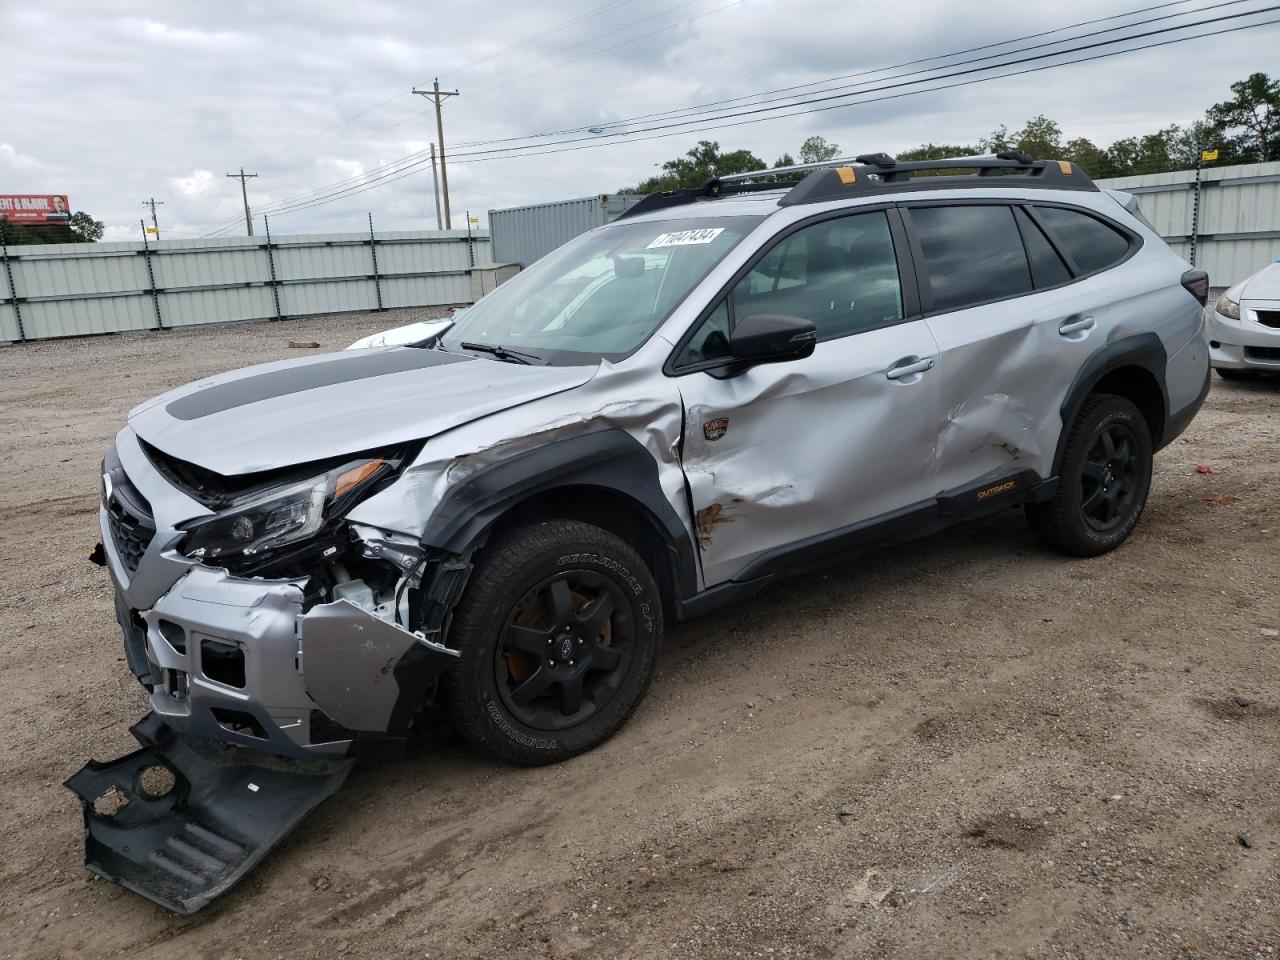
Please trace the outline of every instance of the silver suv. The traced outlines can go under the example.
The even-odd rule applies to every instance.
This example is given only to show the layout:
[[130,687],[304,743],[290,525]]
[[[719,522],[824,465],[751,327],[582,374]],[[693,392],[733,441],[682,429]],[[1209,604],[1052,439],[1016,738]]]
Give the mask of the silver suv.
[[[1136,525],[1149,492],[1153,453],[1185,429],[1208,392],[1209,357],[1202,316],[1209,279],[1180,260],[1119,196],[1100,191],[1077,166],[1018,154],[903,164],[882,155],[714,180],[701,188],[649,196],[619,220],[566,244],[474,305],[447,331],[415,346],[346,352],[257,366],[184,386],[134,409],[103,464],[102,538],[130,667],[149,691],[153,714],[136,730],[144,747],[111,782],[124,785],[144,762],[180,769],[179,782],[226,776],[207,753],[218,740],[293,760],[338,759],[404,741],[419,709],[434,701],[467,739],[517,764],[546,764],[594,747],[619,729],[646,693],[664,626],[746,598],[766,584],[884,541],[925,535],[957,522],[1020,505],[1044,541],[1076,556],[1113,550]],[[143,865],[100,838],[95,869],[152,896]],[[204,812],[187,803],[203,830],[236,830],[206,784]],[[205,894],[189,892],[166,906],[194,908]],[[191,876],[200,857],[170,853]],[[86,799],[104,780],[72,783]]]

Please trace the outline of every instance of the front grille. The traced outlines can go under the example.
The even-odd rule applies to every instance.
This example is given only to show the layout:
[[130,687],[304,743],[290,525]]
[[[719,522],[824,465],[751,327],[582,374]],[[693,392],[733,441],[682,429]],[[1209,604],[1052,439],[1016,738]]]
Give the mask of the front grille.
[[1280,363],[1280,347],[1245,347],[1244,352],[1245,358],[1249,360],[1265,362]]
[[120,504],[114,496],[108,506],[108,524],[116,551],[130,576],[136,571],[142,557],[156,532],[153,526],[141,518],[132,516]]
[[1258,322],[1270,328],[1280,329],[1280,310],[1255,310],[1254,312]]
[[116,551],[129,575],[133,575],[156,532],[151,507],[145,497],[133,486],[125,472],[114,447],[108,451],[102,465],[104,505],[107,511],[110,535]]

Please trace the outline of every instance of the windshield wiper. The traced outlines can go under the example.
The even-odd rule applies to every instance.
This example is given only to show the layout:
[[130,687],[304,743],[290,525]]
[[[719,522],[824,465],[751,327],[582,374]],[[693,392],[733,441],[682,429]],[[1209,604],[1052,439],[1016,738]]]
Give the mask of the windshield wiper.
[[537,363],[545,365],[547,361],[540,357],[533,354],[520,352],[500,345],[463,341],[458,344],[463,349],[491,354],[499,360],[527,365]]

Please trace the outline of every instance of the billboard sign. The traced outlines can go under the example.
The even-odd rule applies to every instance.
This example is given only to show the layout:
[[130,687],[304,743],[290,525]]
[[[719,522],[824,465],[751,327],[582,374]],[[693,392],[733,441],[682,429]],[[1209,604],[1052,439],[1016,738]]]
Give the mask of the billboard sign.
[[0,195],[0,218],[16,224],[67,223],[72,215],[67,195]]

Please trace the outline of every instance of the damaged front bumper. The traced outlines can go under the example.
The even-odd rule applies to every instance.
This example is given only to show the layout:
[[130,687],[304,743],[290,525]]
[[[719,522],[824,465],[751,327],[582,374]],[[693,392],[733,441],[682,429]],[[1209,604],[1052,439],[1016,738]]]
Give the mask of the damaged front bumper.
[[457,652],[402,628],[345,600],[314,606],[304,612],[304,580],[240,579],[222,570],[197,565],[190,568],[148,611],[120,610],[131,665],[150,689],[151,708],[167,725],[185,734],[230,742],[287,757],[348,754],[359,735],[399,738],[407,733],[409,715],[421,704],[441,672],[455,660]]
[[308,578],[241,577],[183,556],[176,548],[182,534],[176,523],[197,509],[147,467],[131,434],[121,432],[118,457],[104,462],[104,502],[100,512],[102,548],[94,554],[111,572],[128,665],[149,692],[151,713],[132,729],[142,749],[108,763],[90,762],[66,784],[83,802],[86,867],[178,913],[191,913],[229,889],[313,808],[340,787],[358,754],[370,746],[393,747],[407,738],[412,718],[458,653],[438,642],[470,565],[446,556],[407,560],[372,534],[366,546],[375,557],[390,554],[415,596],[422,632],[411,632],[394,621],[393,604],[358,605],[345,598],[323,603]]

